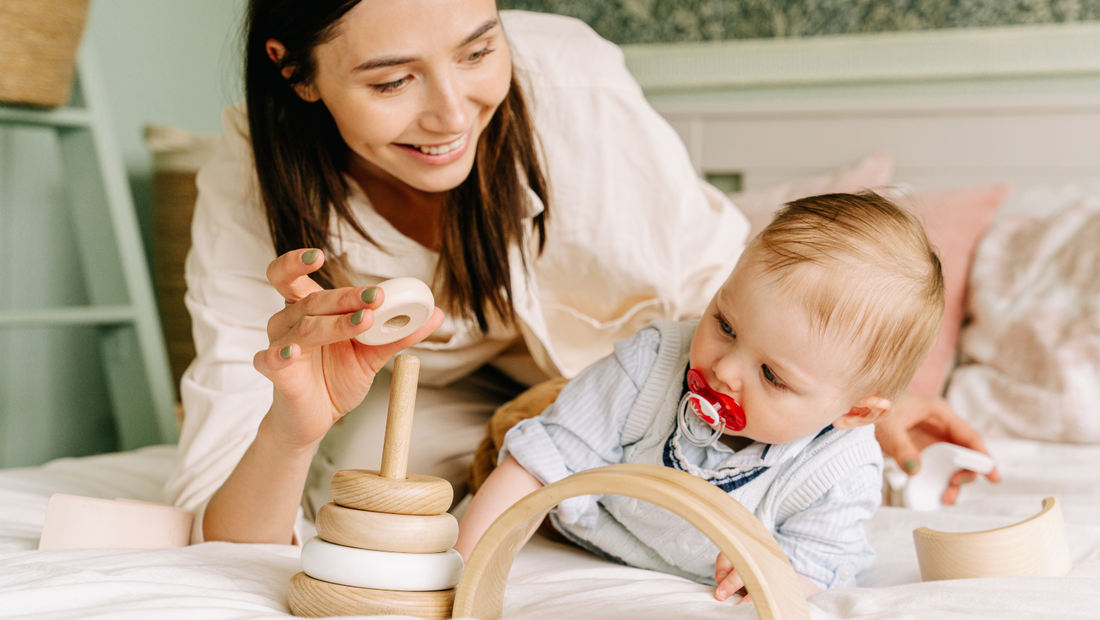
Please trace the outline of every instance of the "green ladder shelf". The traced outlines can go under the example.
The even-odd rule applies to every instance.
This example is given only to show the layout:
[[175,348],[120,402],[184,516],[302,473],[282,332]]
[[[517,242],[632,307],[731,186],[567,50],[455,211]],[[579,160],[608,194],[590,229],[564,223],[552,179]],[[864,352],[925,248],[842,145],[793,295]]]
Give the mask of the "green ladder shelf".
[[178,437],[175,409],[176,400],[150,278],[125,168],[115,140],[95,63],[85,45],[80,54],[71,105],[49,110],[0,104],[0,125],[51,127],[57,136],[63,176],[72,217],[73,226],[90,306],[0,312],[0,329],[59,326],[95,326],[100,336],[102,358],[117,431],[119,449],[127,450],[153,444],[177,442]]

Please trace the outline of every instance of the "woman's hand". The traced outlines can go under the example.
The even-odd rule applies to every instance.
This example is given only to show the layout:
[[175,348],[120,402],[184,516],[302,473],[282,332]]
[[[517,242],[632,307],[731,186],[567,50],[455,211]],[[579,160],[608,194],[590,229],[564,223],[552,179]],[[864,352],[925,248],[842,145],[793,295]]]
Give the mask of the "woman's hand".
[[389,345],[369,346],[356,341],[354,337],[370,328],[374,320],[374,312],[384,301],[383,291],[377,287],[347,288],[324,290],[308,276],[323,266],[325,256],[318,250],[295,250],[280,256],[269,265],[266,276],[287,302],[285,309],[272,316],[268,323],[269,347],[254,356],[254,367],[274,383],[275,399],[268,419],[273,431],[291,448],[309,448],[319,442],[335,422],[361,402],[370,388],[377,372],[394,354],[423,340],[442,324],[443,314],[437,307],[426,324],[409,336]]
[[[895,459],[909,475],[913,475],[920,470],[919,454],[922,449],[935,442],[948,442],[988,454],[980,434],[959,418],[942,397],[925,396],[906,392],[896,401],[893,415],[876,424],[876,436],[884,452]],[[977,475],[972,472],[960,471],[953,476],[942,498],[943,504],[953,504],[963,483],[973,481]],[[986,476],[992,482],[997,482],[1001,479],[995,469]]]

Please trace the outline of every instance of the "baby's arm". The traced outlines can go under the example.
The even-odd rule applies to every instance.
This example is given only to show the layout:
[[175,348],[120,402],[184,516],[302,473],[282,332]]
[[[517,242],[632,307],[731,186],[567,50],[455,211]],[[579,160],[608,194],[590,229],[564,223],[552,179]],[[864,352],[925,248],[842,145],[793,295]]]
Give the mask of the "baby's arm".
[[454,547],[461,555],[464,561],[468,560],[470,553],[477,542],[495,519],[515,503],[527,495],[544,485],[509,454],[492,472],[474,496],[460,524],[458,539]]
[[[741,590],[745,586],[744,582],[725,555],[721,551],[717,558],[715,566],[715,580],[718,584],[714,596],[720,601],[726,600],[731,595]],[[796,573],[804,595],[808,597],[820,591],[819,587],[810,579],[800,573]],[[746,593],[738,604],[750,602],[752,597]]]

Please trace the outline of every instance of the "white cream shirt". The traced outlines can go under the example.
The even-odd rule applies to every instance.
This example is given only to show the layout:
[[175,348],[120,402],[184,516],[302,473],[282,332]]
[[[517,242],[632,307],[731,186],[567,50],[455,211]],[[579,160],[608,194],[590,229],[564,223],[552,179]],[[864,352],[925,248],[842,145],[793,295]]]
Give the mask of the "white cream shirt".
[[[571,376],[613,350],[613,344],[655,319],[679,320],[699,316],[742,252],[750,225],[722,193],[700,180],[678,135],[648,103],[625,65],[622,51],[576,19],[544,14],[506,11],[501,14],[516,70],[526,87],[551,189],[546,248],[524,271],[514,248],[512,284],[518,324],[481,334],[474,323],[449,318],[438,332],[412,351],[421,358],[421,383],[444,386],[495,360],[521,338],[540,377]],[[228,477],[252,441],[272,401],[272,385],[251,366],[254,353],[267,348],[266,322],[284,303],[265,276],[267,266],[276,256],[257,189],[243,106],[226,109],[222,142],[197,177],[199,196],[192,225],[192,247],[186,262],[187,305],[192,317],[197,357],[185,373],[180,387],[185,413],[175,471],[165,487],[168,502],[196,510],[194,542],[202,541],[201,524],[206,502]],[[408,240],[372,209],[362,191],[352,191],[351,208],[364,227],[392,253],[388,254],[334,225],[335,250],[344,255],[358,285],[367,285],[398,276],[415,276],[431,284],[438,255]],[[529,191],[529,217],[543,211],[543,204]]]

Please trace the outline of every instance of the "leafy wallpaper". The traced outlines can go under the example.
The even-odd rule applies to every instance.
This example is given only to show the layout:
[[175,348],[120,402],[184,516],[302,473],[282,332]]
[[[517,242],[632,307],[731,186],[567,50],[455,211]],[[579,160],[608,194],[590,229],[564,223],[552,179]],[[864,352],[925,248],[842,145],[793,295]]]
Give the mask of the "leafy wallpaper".
[[519,9],[562,14],[580,18],[606,38],[619,44],[651,43],[846,34],[934,29],[980,27],[1100,20],[1100,0],[498,0],[500,9]]

